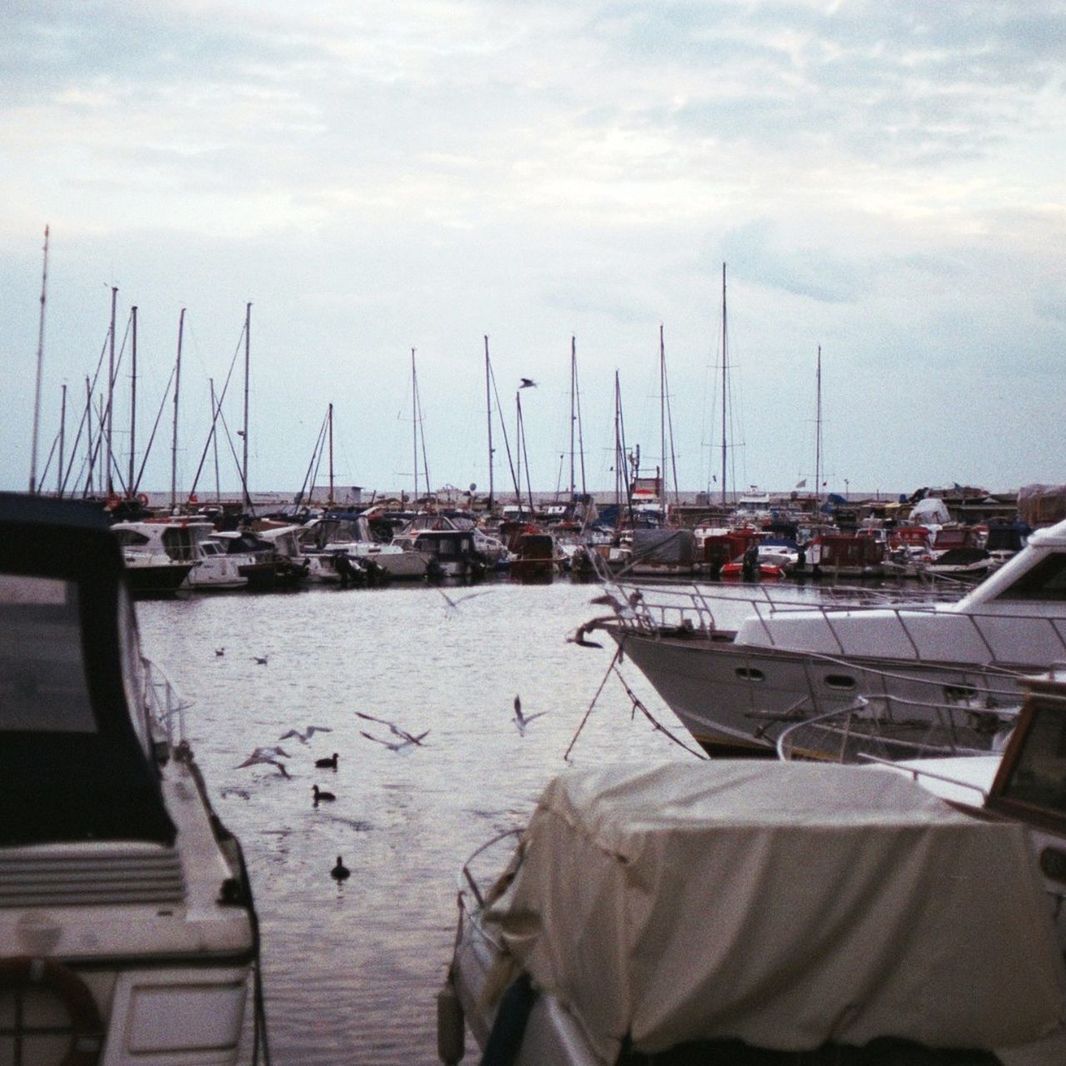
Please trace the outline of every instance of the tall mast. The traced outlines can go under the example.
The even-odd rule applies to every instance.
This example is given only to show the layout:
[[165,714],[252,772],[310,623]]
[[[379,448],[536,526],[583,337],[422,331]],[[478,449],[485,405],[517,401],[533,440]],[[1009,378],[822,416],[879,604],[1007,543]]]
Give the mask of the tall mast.
[[172,512],[177,508],[177,464],[178,442],[178,425],[181,361],[185,308],[182,308],[179,317],[179,323],[174,385],[172,438],[171,491],[170,507]]
[[57,485],[57,496],[62,496],[63,491],[64,471],[65,426],[67,386],[65,382],[61,387],[61,405],[59,439],[59,455]]
[[245,338],[244,392],[243,425],[242,483],[244,504],[245,508],[250,508],[251,503],[248,485],[248,440],[249,418],[249,387],[250,365],[250,328],[251,302],[247,302],[246,307],[246,315],[244,332]]
[[131,400],[130,423],[129,465],[128,472],[127,491],[132,496],[135,492],[135,456],[136,434],[136,393],[137,371],[137,306],[132,306],[131,313],[132,336],[131,341]]
[[484,338],[485,352],[485,377],[488,444],[488,507],[490,515],[494,508],[494,481],[493,477],[494,455],[492,425],[491,376],[489,353],[489,339],[486,334]]
[[106,411],[103,429],[105,436],[105,472],[101,487],[106,489],[108,497],[113,496],[112,463],[113,459],[112,436],[113,420],[112,416],[115,369],[117,287],[112,286],[109,344],[109,367]]
[[85,379],[86,397],[85,420],[87,427],[87,477],[83,496],[89,496],[94,491],[93,484],[95,458],[94,451],[93,428],[92,388],[89,377],[87,374]]
[[217,411],[214,382],[213,378],[209,378],[212,421],[211,426],[211,438],[216,486],[216,502],[221,504],[221,498],[217,438]]
[[332,507],[334,504],[334,467],[333,444],[333,404],[329,402],[328,409],[328,436],[329,458],[329,487],[328,506]]
[[576,338],[572,335],[571,344],[571,381],[570,404],[570,482],[569,487],[570,501],[572,504],[575,494],[575,430],[576,416],[575,412],[576,382]]
[[416,349],[412,346],[411,351],[412,401],[412,425],[413,447],[414,493],[413,501],[417,501],[419,494],[418,443],[418,426],[417,419],[418,415],[416,363]]
[[722,435],[721,454],[721,501],[724,506],[727,502],[727,443],[726,439],[727,427],[727,319],[726,304],[726,264],[723,262],[722,271],[722,420],[721,431]]
[[623,495],[623,479],[625,475],[625,462],[624,447],[622,440],[620,421],[621,417],[619,372],[615,370],[615,415],[614,419],[615,437],[615,502],[620,512]]
[[40,302],[38,344],[37,349],[35,398],[31,450],[31,467],[29,483],[29,494],[35,494],[37,490],[36,475],[42,378],[43,366],[45,322],[46,288],[49,238],[49,228],[46,224],[44,236],[42,278]]
[[667,465],[666,448],[666,389],[664,328],[661,322],[660,327],[660,416],[661,456],[661,468],[659,480],[660,500],[663,519],[665,521],[667,509],[666,474]]
[[822,420],[821,379],[821,346],[819,345],[817,351],[816,388],[816,460],[815,479],[816,501],[820,498],[820,491],[822,483],[821,467],[822,463]]

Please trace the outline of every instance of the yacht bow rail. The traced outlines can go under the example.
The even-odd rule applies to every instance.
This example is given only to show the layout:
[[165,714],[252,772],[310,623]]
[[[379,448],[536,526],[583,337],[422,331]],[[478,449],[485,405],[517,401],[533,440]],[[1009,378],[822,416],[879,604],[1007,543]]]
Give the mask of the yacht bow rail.
[[[724,589],[709,593],[699,586],[616,586],[620,603],[615,606],[618,628],[640,632],[643,636],[732,636],[737,627],[719,624],[720,617],[758,618],[771,648],[775,646],[775,632],[766,622],[779,612],[801,610],[819,615],[841,656],[850,654],[836,626],[841,617],[879,610],[893,615],[917,662],[930,661],[915,635],[911,620],[936,612],[941,600],[899,601],[879,590],[838,590],[830,603],[801,599],[790,599],[769,588],[737,590],[742,595],[728,595]],[[1031,614],[999,612],[943,612],[962,633],[967,630],[987,652],[987,669],[996,670],[1000,661],[990,629],[1005,630],[1012,622],[1045,629],[1052,652],[1047,661],[1066,656],[1066,617],[1035,617]]]

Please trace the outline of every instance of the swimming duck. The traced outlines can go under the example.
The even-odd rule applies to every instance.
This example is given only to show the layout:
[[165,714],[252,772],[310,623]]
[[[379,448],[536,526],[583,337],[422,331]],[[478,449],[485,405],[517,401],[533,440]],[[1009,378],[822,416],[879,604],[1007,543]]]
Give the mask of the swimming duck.
[[350,870],[342,863],[342,857],[338,854],[336,865],[331,871],[331,877],[339,881],[346,879],[350,876]]

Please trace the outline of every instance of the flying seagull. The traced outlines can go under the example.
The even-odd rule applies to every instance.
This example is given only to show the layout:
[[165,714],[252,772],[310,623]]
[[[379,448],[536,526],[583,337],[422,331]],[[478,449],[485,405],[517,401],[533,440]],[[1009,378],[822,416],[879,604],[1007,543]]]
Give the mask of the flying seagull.
[[[426,733],[415,736],[391,722],[362,712],[355,712],[358,717],[387,726],[392,734],[397,737],[402,741],[418,745]],[[371,736],[370,739],[378,739]]]
[[293,737],[299,739],[301,743],[306,744],[312,735],[317,732],[330,732],[333,730],[329,727],[324,727],[313,725],[309,725],[304,733],[296,729],[291,729],[277,739],[284,740]]
[[547,713],[542,711],[532,715],[524,715],[522,711],[520,698],[517,694],[514,699],[514,717],[513,719],[520,734],[524,736],[526,728],[531,722]]
[[383,745],[393,752],[399,752],[408,750],[416,746],[422,746],[422,741],[429,731],[428,730],[416,736],[409,736],[405,739],[397,741],[391,741],[377,737],[361,730],[361,735],[367,739]]
[[258,754],[254,752],[242,763],[235,768],[243,768],[254,765],[263,764],[267,764],[275,766],[283,777],[289,778],[290,776],[284,764],[278,759],[265,754]]
[[597,623],[602,619],[595,619],[591,621],[579,626],[574,633],[566,638],[566,641],[584,647],[603,648],[601,643],[588,639],[588,634],[592,629],[597,628]]
[[452,598],[438,586],[437,590],[445,600],[445,610],[448,617],[450,618],[457,614],[459,608],[462,603],[474,597],[486,594],[493,590],[486,590],[467,593],[457,598]]
[[519,388],[523,389],[531,387],[536,387],[537,383],[529,378],[524,377],[520,378],[520,383]]

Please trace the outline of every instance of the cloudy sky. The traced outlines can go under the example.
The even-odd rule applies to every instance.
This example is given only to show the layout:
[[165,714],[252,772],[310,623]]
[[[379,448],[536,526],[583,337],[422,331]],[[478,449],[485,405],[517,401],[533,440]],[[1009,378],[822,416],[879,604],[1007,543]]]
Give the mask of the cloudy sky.
[[[1066,4],[1052,0],[679,0],[364,0],[212,2],[208,0],[10,0],[0,8],[0,346],[4,362],[0,487],[25,489],[30,473],[44,225],[51,227],[37,477],[54,488],[62,390],[67,385],[66,447],[72,482],[85,483],[84,443],[72,445],[108,334],[112,286],[118,288],[112,451],[125,478],[130,449],[130,307],[139,308],[135,469],[159,417],[140,488],[169,489],[178,315],[185,310],[177,450],[178,486],[191,488],[209,436],[211,380],[220,391],[238,354],[224,403],[219,466],[223,490],[238,486],[245,305],[251,301],[249,487],[296,493],[306,477],[329,403],[334,405],[334,469],[338,484],[409,490],[414,486],[411,349],[415,347],[426,459],[432,485],[488,486],[484,336],[513,447],[518,379],[539,382],[521,393],[525,443],[534,489],[570,484],[570,338],[576,343],[586,487],[613,488],[616,370],[628,447],[639,445],[645,473],[661,462],[659,337],[662,326],[674,460],[681,489],[719,489],[722,440],[722,264],[727,264],[727,484],[781,489],[815,479],[818,346],[822,349],[823,478],[832,491],[903,491],[958,482],[1004,491],[1032,482],[1066,482],[1066,258]],[[510,481],[497,421],[496,491]],[[211,455],[197,489],[214,490]]]

